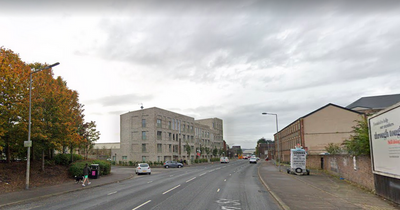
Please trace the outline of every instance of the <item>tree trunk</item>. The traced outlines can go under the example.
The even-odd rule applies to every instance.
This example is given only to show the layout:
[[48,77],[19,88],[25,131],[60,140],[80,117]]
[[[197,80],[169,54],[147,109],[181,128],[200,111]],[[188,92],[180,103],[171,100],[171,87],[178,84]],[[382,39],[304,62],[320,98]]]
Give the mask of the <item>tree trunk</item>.
[[45,169],[45,157],[44,148],[42,151],[42,170],[44,173]]
[[7,163],[10,163],[11,161],[11,153],[9,144],[7,141],[6,146],[6,159]]
[[71,160],[71,164],[73,161],[73,150],[72,143],[70,148]]

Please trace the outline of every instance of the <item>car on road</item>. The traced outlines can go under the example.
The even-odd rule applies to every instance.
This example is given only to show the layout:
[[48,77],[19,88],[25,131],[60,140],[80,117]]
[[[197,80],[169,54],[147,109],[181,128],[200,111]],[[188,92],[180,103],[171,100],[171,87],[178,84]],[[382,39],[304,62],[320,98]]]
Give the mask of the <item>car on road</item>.
[[150,166],[146,163],[139,163],[137,167],[136,168],[136,174],[138,175],[142,174],[146,174],[151,175],[151,170]]
[[229,163],[229,161],[228,157],[221,157],[220,159],[220,163]]
[[165,168],[179,168],[183,167],[183,164],[179,162],[175,161],[166,161],[163,166]]
[[252,164],[252,163],[257,164],[257,158],[256,157],[252,157],[249,159],[249,163]]

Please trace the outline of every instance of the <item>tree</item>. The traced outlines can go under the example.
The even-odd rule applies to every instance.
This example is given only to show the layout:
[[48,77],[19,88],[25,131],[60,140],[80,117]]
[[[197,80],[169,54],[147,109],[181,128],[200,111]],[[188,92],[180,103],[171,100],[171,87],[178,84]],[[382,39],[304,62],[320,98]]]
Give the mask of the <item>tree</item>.
[[205,152],[207,155],[207,160],[209,157],[209,155],[211,151],[209,147],[205,147]]
[[328,146],[325,147],[325,150],[330,154],[340,154],[342,151],[342,147],[341,149],[340,144],[329,143]]
[[27,137],[27,132],[21,132],[27,130],[23,125],[24,119],[24,115],[27,114],[28,107],[26,105],[25,100],[29,93],[28,91],[29,83],[29,76],[30,68],[13,51],[0,47],[0,147],[5,148],[7,162],[10,162],[11,158],[17,156],[21,151],[25,151],[23,146],[23,142]]
[[215,146],[212,152],[213,156],[216,157],[217,157],[218,153],[218,149],[215,147],[217,146]]
[[185,147],[185,148],[187,155],[187,156],[188,161],[190,158],[191,148],[188,143],[187,141]]
[[360,155],[368,155],[370,154],[369,135],[368,125],[366,117],[364,117],[360,120],[356,120],[357,124],[357,125],[352,127],[353,129],[354,135],[351,135],[349,139],[344,141],[343,144],[345,148],[349,154],[357,156]]
[[81,145],[84,150],[85,154],[85,159],[87,159],[89,151],[93,148],[94,142],[96,142],[100,137],[100,132],[96,130],[96,125],[94,121],[93,121],[83,124],[83,135],[82,135],[84,139],[83,143]]
[[257,141],[257,145],[261,143],[267,143],[266,139],[264,138],[262,138]]

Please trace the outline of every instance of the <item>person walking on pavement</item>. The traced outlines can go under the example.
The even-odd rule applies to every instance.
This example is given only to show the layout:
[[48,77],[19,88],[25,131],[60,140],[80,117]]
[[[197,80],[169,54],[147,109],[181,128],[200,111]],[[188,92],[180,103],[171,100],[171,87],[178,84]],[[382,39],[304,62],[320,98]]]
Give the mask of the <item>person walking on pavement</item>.
[[82,186],[84,187],[85,185],[86,180],[87,181],[89,186],[91,183],[90,181],[89,183],[89,179],[88,176],[90,171],[88,167],[88,166],[87,162],[83,170],[83,172],[84,178]]

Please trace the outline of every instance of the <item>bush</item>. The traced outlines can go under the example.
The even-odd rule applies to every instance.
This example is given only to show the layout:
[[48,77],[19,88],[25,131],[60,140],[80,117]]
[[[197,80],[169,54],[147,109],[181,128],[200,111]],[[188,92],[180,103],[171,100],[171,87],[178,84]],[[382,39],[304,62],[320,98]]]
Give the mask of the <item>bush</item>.
[[69,165],[70,163],[70,154],[58,154],[54,156],[54,158],[55,164],[60,165]]
[[108,161],[102,160],[94,160],[93,159],[92,164],[99,164],[100,170],[100,174],[98,175],[106,175],[110,174],[111,169],[111,165]]
[[[58,154],[56,155],[55,155],[53,159],[54,159],[55,164],[60,165],[66,165],[66,166],[70,164],[71,163],[70,158],[71,160],[71,154]],[[80,160],[84,159],[83,158],[82,156],[77,154],[73,154],[73,158],[74,162]]]
[[99,164],[99,175],[106,175],[110,174],[111,170],[111,163],[107,161],[101,160],[88,160],[84,161],[77,161],[70,165],[69,172],[72,176],[82,176],[83,174],[83,169],[87,163],[90,168],[91,163],[92,164]]

